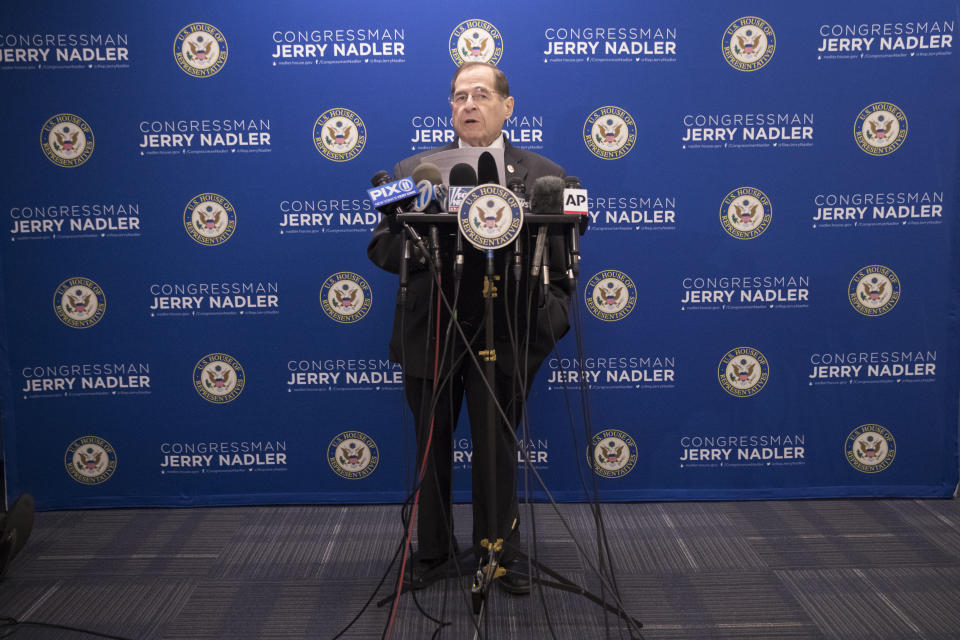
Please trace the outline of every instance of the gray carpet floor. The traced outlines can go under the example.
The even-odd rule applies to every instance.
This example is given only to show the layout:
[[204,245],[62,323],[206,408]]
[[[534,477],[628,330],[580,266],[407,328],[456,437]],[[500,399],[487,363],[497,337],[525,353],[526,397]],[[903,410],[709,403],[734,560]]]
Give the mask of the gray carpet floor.
[[[602,507],[619,592],[627,612],[644,623],[643,638],[876,638],[960,638],[960,500],[820,500],[804,501],[609,504]],[[250,639],[333,638],[364,606],[387,567],[401,536],[398,505],[378,506],[303,506],[93,510],[38,513],[32,535],[0,584],[0,616],[70,626],[135,639]],[[494,589],[479,626],[482,638],[630,638],[617,619],[578,595],[545,588],[519,598]],[[599,594],[602,586],[588,566],[597,559],[594,518],[586,505],[561,505],[559,516],[548,504],[535,506],[539,557],[546,565]],[[475,625],[468,599],[469,578],[446,580],[399,601],[392,638],[430,639],[438,628],[416,606],[445,623],[437,638],[473,638]],[[389,608],[371,605],[342,638],[380,638],[387,620]],[[45,640],[96,637],[61,629],[19,626],[10,637]],[[469,541],[470,506],[456,505],[457,537]],[[591,554],[589,563],[579,554],[577,543]]]

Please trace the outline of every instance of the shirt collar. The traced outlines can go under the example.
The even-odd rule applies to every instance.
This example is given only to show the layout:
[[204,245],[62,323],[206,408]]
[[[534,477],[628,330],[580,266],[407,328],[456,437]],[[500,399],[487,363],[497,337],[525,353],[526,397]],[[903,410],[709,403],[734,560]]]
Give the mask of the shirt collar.
[[[496,138],[494,140],[491,144],[483,148],[504,148],[504,139],[502,134]],[[471,148],[472,146],[464,141],[464,140],[458,137],[458,142],[459,148]]]

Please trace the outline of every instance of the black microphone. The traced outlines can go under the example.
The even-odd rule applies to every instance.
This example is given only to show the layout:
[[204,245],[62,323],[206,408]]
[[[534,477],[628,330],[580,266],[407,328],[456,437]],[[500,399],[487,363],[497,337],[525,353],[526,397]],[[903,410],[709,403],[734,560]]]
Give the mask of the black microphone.
[[580,214],[579,226],[579,235],[583,235],[588,227],[590,220],[590,216],[589,211],[586,207],[587,203],[586,190],[584,190],[580,180],[575,176],[567,176],[564,180],[564,213],[571,213],[568,198],[572,196],[576,198],[579,202],[576,204],[582,204],[583,210],[576,212]]
[[[513,244],[513,268],[515,279],[518,283],[521,278],[522,274],[523,235],[518,235]],[[514,176],[509,180],[507,188],[516,196],[520,204],[522,210],[527,210],[528,206],[526,199],[526,188],[524,182],[518,177]]]
[[530,199],[531,213],[535,215],[542,214],[558,214],[562,212],[562,193],[564,186],[563,180],[556,176],[541,176],[535,181],[532,194]]
[[[450,189],[448,199],[448,210],[452,213],[457,213],[468,190],[477,186],[477,173],[471,165],[464,163],[458,163],[451,168],[449,179]],[[456,257],[454,267],[455,278],[459,280],[462,274],[464,265],[463,238],[458,229],[456,244]]]
[[475,169],[470,165],[466,163],[457,163],[450,169],[449,185],[452,187],[474,187],[478,185],[477,173]]
[[500,184],[499,174],[495,159],[491,153],[485,151],[480,154],[478,161],[477,172],[478,179],[477,184]]
[[[569,251],[568,258],[568,276],[573,284],[579,274],[580,251],[579,242],[579,235],[585,233],[590,216],[588,211],[586,215],[579,214],[578,224],[570,227],[568,242]],[[582,190],[581,180],[574,176],[567,176],[564,180],[564,213],[568,212],[568,205],[580,204],[577,200],[582,199],[583,207],[586,207],[586,192]]]
[[517,198],[521,206],[524,211],[529,211],[529,203],[527,199],[526,187],[525,184],[521,178],[515,176],[510,178],[507,187]]
[[[563,182],[561,178],[554,176],[542,176],[535,181],[530,201],[531,209],[531,214],[556,214],[562,210],[562,196]],[[532,277],[537,277],[541,266],[544,262],[544,254],[546,247],[547,225],[539,225],[531,273]]]
[[478,184],[477,179],[477,172],[472,166],[466,163],[458,163],[451,168],[449,176],[448,208],[447,209],[449,213],[458,213],[460,205],[463,201],[467,192]]
[[[556,176],[542,176],[535,181],[531,200],[531,214],[555,214],[562,211],[562,200],[563,180]],[[538,231],[531,274],[535,279],[542,266],[542,287],[543,297],[541,301],[541,305],[545,302],[549,287],[549,249],[547,245],[547,225],[540,225]]]

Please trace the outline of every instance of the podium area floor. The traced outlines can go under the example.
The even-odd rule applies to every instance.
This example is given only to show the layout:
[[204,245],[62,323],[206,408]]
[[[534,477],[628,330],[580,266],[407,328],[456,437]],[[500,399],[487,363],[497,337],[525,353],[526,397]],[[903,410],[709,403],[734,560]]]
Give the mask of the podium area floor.
[[[957,638],[960,634],[960,501],[907,499],[607,504],[602,509],[618,587],[627,612],[644,623],[643,638],[843,638]],[[398,505],[83,510],[38,513],[31,537],[0,584],[0,616],[81,628],[117,637],[156,640],[333,638],[361,609],[374,592],[401,538]],[[535,587],[533,595],[516,597],[495,588],[480,627],[481,639],[630,638],[614,617],[579,595]],[[544,564],[599,594],[601,585],[577,550],[575,539],[596,559],[595,522],[587,505],[560,505],[573,537],[550,505],[535,506],[538,554]],[[473,638],[475,629],[468,598],[469,578],[445,580],[400,600],[392,638],[429,639],[438,628],[416,608],[448,623],[436,638]],[[343,638],[380,639],[390,610],[372,604]],[[97,637],[65,630],[21,624],[11,637],[43,640]],[[469,543],[470,506],[455,506],[458,540]],[[524,527],[529,529],[530,515],[523,506]],[[375,599],[392,591],[388,583]]]

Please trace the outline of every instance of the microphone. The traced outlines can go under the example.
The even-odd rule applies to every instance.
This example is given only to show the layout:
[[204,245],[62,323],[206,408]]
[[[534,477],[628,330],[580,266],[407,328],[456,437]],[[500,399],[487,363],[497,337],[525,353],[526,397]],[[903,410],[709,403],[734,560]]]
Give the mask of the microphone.
[[434,163],[424,162],[415,169],[412,175],[413,180],[417,183],[418,194],[412,208],[417,212],[438,213],[444,210],[439,202],[442,196],[438,191],[442,184],[442,177],[439,169]]
[[535,215],[540,214],[559,214],[562,210],[562,204],[563,180],[556,176],[542,176],[535,181],[532,194],[530,199],[531,213]]
[[574,176],[567,176],[564,180],[563,202],[564,202],[563,214],[579,214],[581,217],[578,226],[580,235],[584,234],[589,223],[590,218],[589,214],[588,203],[587,190],[583,189],[580,180]]
[[449,175],[448,210],[449,213],[458,213],[460,204],[462,203],[467,193],[478,184],[476,170],[470,165],[466,163],[458,163],[452,167]]
[[[562,196],[563,180],[556,176],[542,176],[535,181],[531,200],[531,214],[550,214],[559,212],[562,207]],[[543,295],[541,306],[545,300],[549,289],[549,249],[547,245],[547,225],[540,225],[538,230],[536,243],[531,271],[531,275],[536,278],[542,268],[542,289]]]
[[479,156],[477,168],[477,175],[478,177],[477,184],[500,184],[499,174],[494,157],[491,153],[484,151]]
[[472,166],[466,163],[457,163],[451,168],[450,173],[449,183],[451,187],[457,186],[460,187],[474,187],[478,185],[477,173]]
[[[477,185],[477,173],[471,165],[464,163],[457,163],[451,169],[449,179],[448,212],[453,213],[458,213],[460,207],[468,192]],[[459,229],[456,236],[456,257],[454,267],[455,278],[459,280],[462,275],[464,264],[463,239]]]
[[[522,265],[523,235],[518,235],[514,242],[513,251],[513,268],[515,279],[518,283],[522,275]],[[520,203],[522,209],[527,210],[528,206],[526,198],[526,190],[524,182],[518,177],[514,176],[509,180],[507,188],[515,195]]]
[[510,178],[507,187],[517,198],[521,206],[524,211],[529,211],[529,203],[527,199],[526,188],[525,183],[518,177],[515,176]]
[[[416,183],[410,178],[404,178],[391,182],[389,174],[385,171],[379,171],[371,179],[372,189],[367,190],[368,197],[373,205],[381,214],[389,217],[402,212],[413,203],[417,195]],[[396,223],[390,217],[390,228],[393,233],[398,231]]]
[[411,240],[404,236],[402,244],[403,255],[400,263],[399,276],[399,303],[402,307],[406,303],[409,278],[409,262],[411,258]]
[[435,192],[433,183],[425,179],[417,180],[417,187],[418,193],[412,206],[413,211],[422,213],[426,211],[430,204],[435,201]]
[[[413,179],[417,181],[418,195],[414,204],[414,210],[426,213],[438,213],[443,210],[437,199],[436,186],[443,181],[438,167],[433,163],[423,162],[413,171]],[[430,224],[428,228],[431,253],[433,262],[438,273],[441,269],[439,232],[436,224]]]
[[573,283],[579,274],[580,251],[579,246],[579,235],[585,233],[589,218],[587,191],[583,189],[580,180],[574,176],[567,176],[564,181],[563,201],[564,205],[563,214],[580,215],[578,225],[572,226],[569,230],[568,276]]
[[[532,194],[530,200],[531,214],[554,214],[560,211],[562,207],[562,194],[563,182],[561,178],[554,176],[542,176],[535,181]],[[546,247],[547,225],[539,225],[531,273],[532,277],[537,277],[544,260],[544,254]]]
[[380,171],[371,178],[373,188],[366,190],[373,205],[377,210],[386,215],[403,212],[403,209],[409,206],[417,196],[416,184],[412,178],[404,178],[391,182],[389,174],[385,171]]

